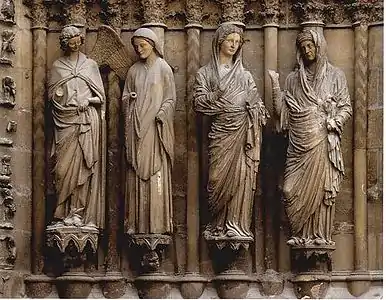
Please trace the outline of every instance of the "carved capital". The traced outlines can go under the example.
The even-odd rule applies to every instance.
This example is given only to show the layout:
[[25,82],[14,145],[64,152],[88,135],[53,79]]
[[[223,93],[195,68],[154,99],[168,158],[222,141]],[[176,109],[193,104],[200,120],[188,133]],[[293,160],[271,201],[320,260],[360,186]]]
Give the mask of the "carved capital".
[[266,0],[262,5],[263,9],[260,14],[260,15],[263,20],[264,24],[278,24],[280,19],[283,15],[284,14],[280,11],[280,7],[279,0]]
[[166,5],[165,0],[141,0],[141,2],[143,10],[143,15],[145,23],[165,23],[165,9]]
[[366,24],[370,22],[374,22],[383,20],[383,2],[376,0],[360,0],[352,1],[354,0],[349,0],[345,7],[348,14],[351,18],[353,23],[359,23]]
[[221,1],[222,13],[222,22],[238,22],[243,23],[244,21],[244,1],[240,0],[223,0]]
[[293,1],[292,9],[297,17],[299,22],[316,22],[321,23],[325,21],[325,16],[328,12],[334,8],[330,5],[324,4],[322,0],[302,0],[300,1]]
[[101,16],[102,20],[107,24],[115,28],[120,28],[122,25],[122,13],[121,8],[124,7],[124,2],[119,0],[104,0],[102,1],[101,2],[101,9],[102,7]]
[[190,24],[201,24],[202,19],[203,5],[202,1],[200,0],[186,0],[186,5],[187,23]]
[[53,0],[58,2],[61,6],[62,14],[61,18],[61,22],[65,24],[65,25],[70,24],[81,26],[83,26],[86,24],[86,20],[87,8],[86,1],[82,0]]
[[35,2],[31,10],[32,14],[32,27],[44,28],[47,27],[47,19],[48,21],[47,14],[47,9],[45,4],[41,2]]

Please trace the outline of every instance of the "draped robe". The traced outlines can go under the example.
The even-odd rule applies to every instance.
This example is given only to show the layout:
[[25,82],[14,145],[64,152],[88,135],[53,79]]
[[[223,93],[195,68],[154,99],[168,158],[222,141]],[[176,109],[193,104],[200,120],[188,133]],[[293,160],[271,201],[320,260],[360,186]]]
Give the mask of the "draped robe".
[[99,98],[102,104],[105,100],[103,84],[96,62],[86,57],[83,53],[79,53],[78,61],[74,63],[70,61],[68,57],[62,57],[55,61],[51,70],[51,75],[49,83],[49,96],[52,106],[52,113],[54,124],[54,138],[51,155],[55,158],[54,173],[54,182],[57,195],[57,203],[54,215],[55,219],[62,220],[76,213],[81,219],[83,224],[93,224],[100,228],[104,228],[104,199],[100,198],[101,176],[100,164],[101,156],[101,144],[100,137],[101,127],[100,114],[94,106],[89,105],[85,111],[80,111],[79,106],[88,98],[95,96]]
[[[123,94],[125,149],[126,172],[125,177],[125,192],[126,206],[125,229],[128,234],[142,233],[154,233],[163,234],[172,232],[172,194],[171,175],[174,153],[174,131],[173,124],[176,96],[174,77],[170,67],[162,58],[158,57],[150,67],[140,60],[132,66],[128,72]],[[130,93],[136,93],[136,99],[130,98]],[[160,117],[161,122],[156,122],[156,116]]]
[[[320,40],[320,36],[315,38],[315,42],[318,52],[316,71],[312,72],[305,67],[298,51],[298,57],[299,69],[291,73],[286,79],[285,90],[282,95],[283,102],[278,104],[277,109],[280,116],[279,130],[288,130],[289,144],[287,151],[283,188],[285,209],[291,226],[292,236],[296,243],[305,243],[334,244],[332,240],[332,230],[335,208],[335,198],[339,190],[344,171],[341,143],[342,126],[351,115],[352,111],[345,75],[342,71],[327,62],[324,40]],[[327,131],[327,119],[335,119],[338,126],[338,131]]]
[[[223,72],[218,62],[218,53],[216,40],[213,42],[212,62],[200,69],[197,74],[194,91],[194,105],[197,112],[212,116],[212,122],[209,137],[209,163],[208,202],[212,218],[211,222],[207,227],[206,233],[212,236],[234,236],[250,238],[254,236],[250,230],[254,195],[256,188],[256,180],[260,158],[261,134],[261,127],[265,121],[266,111],[257,91],[252,75],[243,68],[241,61],[241,53],[235,54],[237,57],[229,72]],[[222,95],[218,93],[218,88],[224,91]]]

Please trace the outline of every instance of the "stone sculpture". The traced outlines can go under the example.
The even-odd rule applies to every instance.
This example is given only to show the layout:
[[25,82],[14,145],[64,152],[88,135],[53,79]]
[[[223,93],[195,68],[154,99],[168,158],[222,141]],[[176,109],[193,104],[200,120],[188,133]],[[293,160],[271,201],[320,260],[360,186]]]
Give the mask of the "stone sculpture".
[[1,51],[0,56],[0,63],[7,64],[12,66],[13,65],[12,58],[15,53],[16,53],[16,49],[14,44],[15,34],[13,31],[9,30],[4,30],[1,35],[2,39]]
[[16,84],[13,78],[9,76],[5,76],[2,80],[2,84],[3,94],[1,98],[0,99],[0,105],[3,106],[9,107],[11,108],[15,106],[16,102],[15,103],[16,95]]
[[340,184],[344,175],[344,169],[341,145],[341,137],[344,124],[352,114],[352,110],[345,75],[341,70],[331,65],[327,59],[327,46],[323,35],[315,31],[308,29],[298,34],[296,41],[297,51],[297,68],[286,79],[284,91],[280,91],[278,75],[275,71],[269,71],[273,86],[273,96],[274,106],[278,119],[278,129],[282,132],[288,132],[289,138],[289,144],[287,152],[283,188],[285,209],[289,219],[292,235],[287,244],[292,245],[334,245],[332,238],[333,223],[335,210],[335,199],[339,191]]
[[[168,235],[173,231],[172,216],[172,197],[171,174],[174,152],[174,130],[173,125],[176,97],[175,85],[172,69],[163,58],[163,51],[156,35],[151,29],[141,28],[134,32],[132,39],[132,44],[140,60],[129,69],[126,80],[122,97],[124,120],[124,139],[126,167],[125,178],[125,197],[126,201],[125,230],[128,235],[132,237],[135,244],[141,245],[148,244],[149,250],[154,251],[159,243],[164,244],[169,244]],[[146,258],[150,254],[145,254],[143,263],[146,264]],[[160,264],[152,263],[153,267]]]
[[58,225],[75,226],[89,226],[99,228],[104,228],[104,200],[101,196],[100,191],[102,185],[101,178],[101,158],[102,146],[101,135],[102,131],[101,120],[101,106],[105,100],[104,88],[97,64],[80,52],[80,48],[85,38],[75,26],[67,26],[61,31],[60,40],[61,48],[65,51],[65,55],[54,62],[51,72],[48,95],[51,104],[54,123],[54,140],[51,154],[55,161],[54,174],[55,185],[57,196],[57,203],[54,215],[54,223]]
[[[59,261],[55,262],[54,268],[58,276],[58,293],[61,298],[72,298],[85,297],[90,293],[93,280],[84,273],[86,266],[86,259],[96,253],[98,245],[98,238],[99,230],[105,227],[105,206],[103,173],[105,168],[104,163],[104,114],[105,96],[103,84],[97,63],[79,51],[84,41],[84,37],[76,26],[65,26],[59,36],[61,48],[65,55],[54,61],[48,86],[48,96],[51,105],[54,128],[51,157],[54,161],[53,174],[57,200],[52,223],[46,228],[46,244],[52,250],[49,254],[55,260],[59,256]],[[81,289],[76,283],[82,282]]]
[[4,0],[1,6],[0,11],[2,15],[2,20],[5,22],[13,24],[15,23],[14,19],[15,15],[15,5],[13,0]]
[[266,121],[268,114],[259,95],[253,78],[250,72],[244,69],[242,62],[242,53],[243,36],[242,29],[230,23],[224,23],[217,29],[212,44],[212,52],[211,61],[197,72],[194,90],[194,107],[197,112],[208,115],[213,117],[209,137],[209,182],[207,187],[209,196],[209,207],[212,217],[204,232],[204,237],[208,240],[235,239],[241,241],[253,241],[253,235],[250,229],[254,195],[256,187],[256,181],[260,158],[261,136],[261,130]]

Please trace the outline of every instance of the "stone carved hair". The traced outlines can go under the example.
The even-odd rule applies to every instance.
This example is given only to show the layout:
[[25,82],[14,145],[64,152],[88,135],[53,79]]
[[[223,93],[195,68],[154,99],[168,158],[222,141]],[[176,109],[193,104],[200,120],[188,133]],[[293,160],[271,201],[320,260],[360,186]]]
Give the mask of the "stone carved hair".
[[81,41],[82,45],[84,42],[84,36],[78,28],[74,26],[70,25],[68,26],[66,26],[63,28],[59,37],[60,43],[60,48],[64,51],[66,51],[68,47],[68,41],[72,38],[79,36],[81,37]]
[[218,47],[221,47],[221,45],[226,38],[229,34],[236,33],[240,35],[240,46],[238,47],[241,47],[244,41],[243,36],[243,30],[239,27],[229,22],[230,23],[224,23],[217,29],[218,33],[218,38],[219,36],[217,43],[218,43]]

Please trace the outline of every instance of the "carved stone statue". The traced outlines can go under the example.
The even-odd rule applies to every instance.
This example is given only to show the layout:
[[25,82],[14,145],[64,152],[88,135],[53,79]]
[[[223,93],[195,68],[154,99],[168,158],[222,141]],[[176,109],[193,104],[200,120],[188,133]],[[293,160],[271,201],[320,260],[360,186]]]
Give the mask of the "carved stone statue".
[[174,129],[173,124],[176,99],[175,85],[172,70],[163,58],[163,53],[156,35],[151,29],[141,28],[134,32],[132,39],[132,44],[140,59],[128,71],[122,98],[124,115],[125,155],[127,165],[126,172],[126,184],[125,195],[127,210],[125,224],[127,234],[133,234],[140,233],[163,234],[172,232],[172,207],[171,168],[173,163],[174,149]]
[[104,88],[97,64],[80,51],[80,47],[85,39],[79,30],[73,26],[66,26],[60,34],[60,45],[66,54],[54,62],[51,72],[48,95],[51,105],[54,124],[54,136],[51,155],[54,159],[54,181],[57,197],[57,203],[54,215],[54,224],[62,226],[85,226],[97,228],[104,228],[105,203],[101,196],[101,188],[103,184],[101,180],[101,162],[102,142],[101,137],[103,112],[100,107],[105,101]]
[[273,86],[273,94],[274,108],[278,118],[278,129],[282,132],[288,132],[289,144],[287,151],[283,188],[285,209],[289,219],[292,235],[287,244],[295,246],[333,246],[332,236],[333,222],[335,210],[335,199],[339,191],[340,184],[344,175],[344,170],[341,146],[341,137],[344,124],[352,114],[350,98],[344,73],[339,69],[331,65],[327,59],[327,47],[323,35],[310,29],[306,29],[298,34],[296,41],[297,51],[297,68],[289,74],[286,80],[284,91],[280,91],[278,75],[275,71],[269,71]]
[[230,23],[224,23],[217,29],[212,44],[212,54],[210,63],[198,70],[194,91],[194,106],[196,111],[213,117],[209,137],[209,181],[207,186],[209,197],[209,207],[212,217],[211,222],[207,225],[204,235],[207,240],[229,238],[253,240],[253,235],[250,229],[254,195],[256,187],[256,181],[260,158],[261,136],[261,128],[265,124],[268,114],[259,95],[253,78],[250,72],[243,68],[241,49],[243,41],[243,34],[240,28]]

